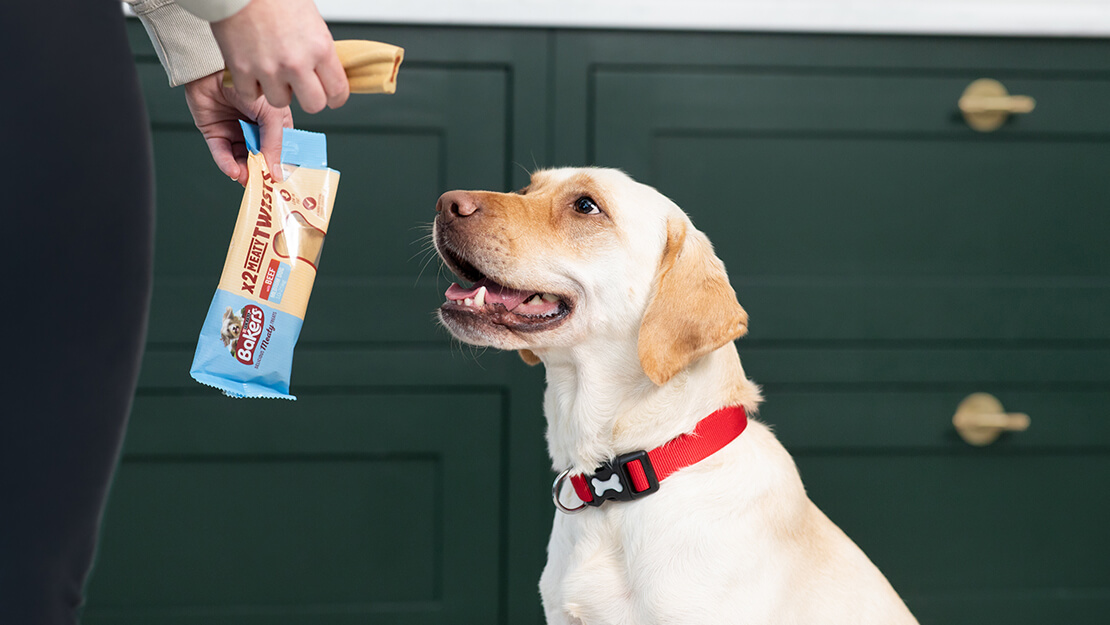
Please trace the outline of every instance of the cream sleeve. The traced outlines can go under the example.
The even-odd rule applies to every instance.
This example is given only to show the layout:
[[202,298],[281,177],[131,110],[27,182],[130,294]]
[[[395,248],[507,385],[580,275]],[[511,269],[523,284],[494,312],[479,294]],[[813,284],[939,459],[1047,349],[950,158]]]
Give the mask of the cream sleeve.
[[158,57],[166,72],[171,86],[178,86],[224,69],[224,62],[207,21],[217,21],[233,15],[248,4],[249,0],[162,0],[124,0],[141,20],[156,50]]

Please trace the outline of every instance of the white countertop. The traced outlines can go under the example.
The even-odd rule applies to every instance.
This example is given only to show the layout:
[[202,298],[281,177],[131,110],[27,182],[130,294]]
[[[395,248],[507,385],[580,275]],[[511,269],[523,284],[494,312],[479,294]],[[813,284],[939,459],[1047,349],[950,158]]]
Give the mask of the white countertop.
[[1110,37],[1110,0],[521,0],[317,0],[318,7],[328,21],[409,24],[688,30],[798,32]]

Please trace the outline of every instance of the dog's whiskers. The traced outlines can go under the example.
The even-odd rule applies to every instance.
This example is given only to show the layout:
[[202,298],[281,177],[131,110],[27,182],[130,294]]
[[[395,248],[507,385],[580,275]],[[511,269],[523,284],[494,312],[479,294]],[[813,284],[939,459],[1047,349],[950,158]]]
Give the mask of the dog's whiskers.
[[422,225],[418,227],[428,230],[427,234],[412,242],[412,246],[420,244],[421,248],[409,258],[410,262],[419,257],[421,266],[417,276],[414,282],[414,286],[420,281],[429,264],[438,257],[435,247],[431,225]]

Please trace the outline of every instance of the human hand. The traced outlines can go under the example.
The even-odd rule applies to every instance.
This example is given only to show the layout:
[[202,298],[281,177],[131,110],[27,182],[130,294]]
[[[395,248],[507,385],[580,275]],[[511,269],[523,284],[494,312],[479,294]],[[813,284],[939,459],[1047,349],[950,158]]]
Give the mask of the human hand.
[[252,0],[246,7],[230,17],[210,24],[237,91],[244,99],[253,101],[263,94],[274,107],[288,106],[294,93],[304,111],[311,113],[320,112],[324,107],[337,108],[345,103],[349,95],[348,80],[334,48],[334,42],[328,28],[312,0]]
[[247,150],[239,120],[246,118],[260,126],[261,152],[266,160],[268,169],[277,180],[283,179],[280,164],[282,144],[282,128],[293,128],[292,114],[288,106],[279,108],[272,106],[262,95],[248,100],[238,92],[222,86],[222,71],[188,83],[184,86],[186,100],[195,122],[206,142],[216,164],[223,173],[245,186],[248,178]]

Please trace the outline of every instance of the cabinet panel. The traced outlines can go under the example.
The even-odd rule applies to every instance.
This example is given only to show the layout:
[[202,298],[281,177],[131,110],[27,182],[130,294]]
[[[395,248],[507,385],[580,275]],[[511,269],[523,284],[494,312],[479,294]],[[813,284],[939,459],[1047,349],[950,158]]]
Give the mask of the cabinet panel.
[[116,481],[85,621],[91,623],[362,622],[371,616],[400,622],[494,621],[499,610],[498,579],[501,520],[496,506],[469,506],[472,477],[479,474],[490,491],[500,491],[499,458],[503,448],[504,398],[496,388],[474,391],[426,388],[419,394],[383,391],[303,392],[297,402],[237,402],[235,411],[227,410],[227,399],[207,395],[145,394],[136,400],[127,450]]
[[1089,486],[1110,480],[1110,467],[1103,450],[1095,453],[987,454],[912,452],[868,454],[865,461],[843,451],[827,454],[795,453],[795,457],[811,497],[879,566],[922,623],[1003,623],[1100,622],[1108,603],[1105,589],[1110,583],[1105,563],[1110,553],[1103,541],[1092,541],[1110,521],[1110,513],[1101,494]]
[[[1110,183],[1104,182],[1101,164],[1110,160],[1110,135],[1106,141],[1004,140],[966,136],[961,140],[935,137],[865,136],[699,136],[654,130],[652,134],[650,177],[665,190],[716,238],[740,237],[745,243],[728,266],[743,276],[793,276],[920,279],[983,278],[989,279],[1104,278],[1110,276],[1110,251],[1102,243],[1110,227],[1110,215],[1100,208],[1110,203]],[[627,156],[613,154],[614,162],[627,163]]]

